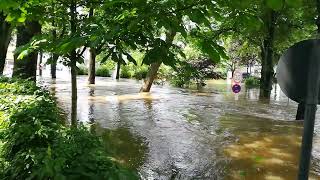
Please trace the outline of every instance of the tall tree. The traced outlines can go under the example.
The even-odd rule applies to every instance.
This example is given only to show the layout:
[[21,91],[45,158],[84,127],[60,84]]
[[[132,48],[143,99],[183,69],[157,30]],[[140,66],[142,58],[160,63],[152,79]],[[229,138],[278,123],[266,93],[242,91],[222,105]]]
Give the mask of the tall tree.
[[[148,75],[147,73],[147,78],[145,79],[144,84],[140,90],[140,92],[149,92],[154,81],[157,75],[159,69],[162,63],[162,57],[158,57],[158,59],[156,59],[155,58],[156,62],[154,62],[150,65]],[[170,30],[166,32],[166,43],[168,44],[172,44],[173,41],[175,36],[176,36],[176,32],[174,31],[170,31]]]
[[261,63],[262,67],[261,71],[260,90],[260,97],[266,98],[270,98],[270,96],[272,89],[274,73],[274,60],[273,62],[274,54],[274,50],[275,32],[276,24],[278,16],[277,12],[271,9],[267,9],[264,14],[262,18],[265,26],[265,34],[263,38],[260,46],[261,52]]
[[11,24],[6,21],[6,16],[3,11],[0,11],[0,76],[1,74],[2,76],[5,65],[7,52],[9,43],[10,43],[12,29]]
[[[216,5],[221,3],[221,1],[208,1],[204,0],[188,1],[166,1],[161,1],[147,3],[149,4],[148,10],[152,10],[150,17],[155,24],[150,24],[156,28],[163,31],[154,31],[154,34],[166,34],[166,39],[165,43],[159,43],[160,47],[154,47],[148,51],[144,60],[144,63],[150,65],[148,74],[140,91],[143,92],[149,92],[153,82],[157,75],[158,70],[162,63],[174,67],[180,61],[176,57],[177,50],[182,57],[184,56],[173,42],[176,34],[181,34],[187,42],[189,37],[193,36],[193,38],[198,39],[201,51],[210,56],[210,59],[218,61],[221,57],[219,56],[224,56],[224,51],[222,47],[218,45],[214,38],[210,40],[203,36],[199,36],[199,33],[209,31],[214,31],[214,26],[216,26],[216,21],[211,21],[213,16],[219,15],[220,11],[219,6]],[[197,34],[193,32],[197,30]]]
[[[96,77],[95,73],[96,69],[96,57],[97,55],[96,51],[96,47],[90,47],[90,55],[89,64],[88,79],[88,83],[91,84],[95,84],[95,77]],[[94,9],[92,4],[90,8],[89,13],[89,18],[92,18],[94,15]]]
[[[38,53],[35,51],[25,56],[17,56],[20,54],[15,54],[14,59],[14,63],[13,76],[26,79],[30,79],[34,81],[36,80],[36,76],[37,64]],[[22,46],[26,45],[31,41],[33,37],[40,34],[41,32],[41,26],[39,22],[37,21],[26,21],[24,25],[20,26],[17,27],[17,36],[16,47],[18,48]],[[22,58],[17,58],[20,57]]]

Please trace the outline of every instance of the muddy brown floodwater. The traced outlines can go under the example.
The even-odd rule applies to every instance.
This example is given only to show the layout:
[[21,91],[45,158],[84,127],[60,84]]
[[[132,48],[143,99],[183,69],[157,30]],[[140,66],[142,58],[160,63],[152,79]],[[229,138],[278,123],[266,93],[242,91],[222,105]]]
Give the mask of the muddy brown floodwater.
[[[260,101],[258,97],[258,90],[242,90],[237,101],[225,81],[208,81],[208,86],[199,91],[174,88],[167,86],[154,86],[151,93],[138,94],[141,82],[130,80],[115,81],[110,78],[97,78],[97,84],[88,86],[84,76],[78,76],[78,116],[80,121],[93,124],[93,128],[97,134],[103,137],[106,149],[116,160],[131,169],[138,171],[142,179],[157,179],[161,180],[174,179],[188,179],[267,180],[296,180],[298,164],[302,129],[302,122],[293,122],[297,104],[287,99],[280,91],[278,86],[273,90],[271,101]],[[70,109],[71,94],[69,76],[58,75],[58,79],[54,81],[49,78],[40,79],[41,84],[50,88],[57,98],[60,106],[68,113]],[[320,125],[319,121],[320,117],[319,111],[317,115],[311,174],[311,179],[320,179],[320,144],[319,131]]]

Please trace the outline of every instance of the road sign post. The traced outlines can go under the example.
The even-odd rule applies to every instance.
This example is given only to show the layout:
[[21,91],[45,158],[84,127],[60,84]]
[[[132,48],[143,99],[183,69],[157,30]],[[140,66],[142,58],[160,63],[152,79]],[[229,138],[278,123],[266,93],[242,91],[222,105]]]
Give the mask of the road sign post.
[[308,179],[310,163],[311,156],[312,150],[313,134],[314,130],[315,116],[317,108],[317,105],[313,104],[307,104],[305,108],[305,116],[304,127],[302,143],[301,148],[301,153],[300,157],[299,170],[298,179],[301,180],[306,180]]
[[317,111],[317,104],[319,104],[320,78],[320,40],[307,40],[298,43],[291,47],[286,52],[281,58],[278,65],[277,72],[277,76],[278,82],[283,92],[291,99],[299,103],[305,103],[305,111],[304,128],[302,140],[300,160],[299,167],[298,180],[308,180],[311,155],[316,109]]

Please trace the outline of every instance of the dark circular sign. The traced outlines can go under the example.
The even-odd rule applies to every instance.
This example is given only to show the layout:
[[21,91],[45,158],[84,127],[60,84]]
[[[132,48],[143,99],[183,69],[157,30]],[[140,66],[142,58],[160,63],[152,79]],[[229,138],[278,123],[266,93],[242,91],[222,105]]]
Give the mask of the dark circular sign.
[[[308,90],[309,85],[319,79],[314,76],[320,76],[320,69],[318,69],[320,62],[320,42],[319,38],[314,40],[306,40],[298,43],[289,48],[280,59],[278,64],[276,73],[278,82],[280,86],[282,91],[291,99],[299,103],[302,103],[306,101]],[[315,100],[316,103],[320,102],[320,101]],[[320,89],[320,87],[318,87],[318,92]]]
[[238,93],[241,91],[241,86],[238,84],[234,84],[232,87],[232,91],[237,94]]

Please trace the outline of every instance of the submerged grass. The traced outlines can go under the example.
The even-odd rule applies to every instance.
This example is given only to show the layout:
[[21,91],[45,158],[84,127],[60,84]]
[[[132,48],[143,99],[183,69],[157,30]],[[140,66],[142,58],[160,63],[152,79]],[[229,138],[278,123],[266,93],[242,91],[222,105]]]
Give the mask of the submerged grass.
[[138,179],[136,174],[125,169],[112,160],[105,151],[100,138],[93,134],[85,127],[81,125],[77,128],[67,127],[63,125],[63,119],[54,99],[49,92],[41,89],[32,82],[11,79],[0,77],[0,175],[0,179]]

